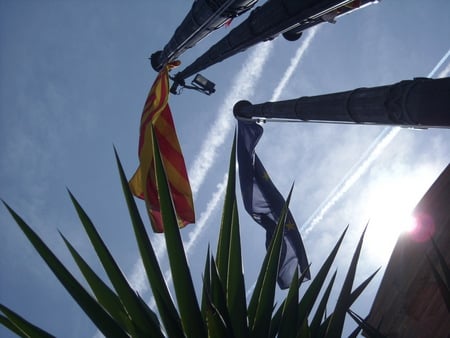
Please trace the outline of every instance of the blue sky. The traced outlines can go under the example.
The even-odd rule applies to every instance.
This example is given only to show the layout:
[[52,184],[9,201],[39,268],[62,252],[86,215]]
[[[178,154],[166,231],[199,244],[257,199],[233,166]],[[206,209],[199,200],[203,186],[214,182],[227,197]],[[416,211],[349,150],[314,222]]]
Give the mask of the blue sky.
[[[67,186],[85,207],[127,276],[150,302],[152,297],[145,284],[140,284],[136,245],[122,195],[113,153],[113,144],[117,147],[127,174],[132,175],[138,163],[137,150],[139,120],[144,101],[155,75],[146,58],[166,43],[191,6],[191,0],[116,2],[0,1],[0,197],[18,211],[73,271],[80,276],[57,232],[61,231],[99,272],[104,275],[73,210],[66,191]],[[341,18],[335,25],[326,24],[292,44],[280,38],[250,49],[201,73],[216,83],[217,92],[210,97],[189,91],[171,97],[170,104],[193,187],[198,222],[181,231],[187,244],[190,240],[189,257],[194,280],[199,287],[208,242],[215,247],[220,217],[220,186],[227,168],[234,125],[231,109],[236,100],[247,99],[256,103],[273,99],[286,99],[385,84],[428,75],[450,48],[449,2],[444,0],[422,1],[385,1]],[[385,267],[393,244],[391,223],[401,212],[408,213],[450,160],[450,132],[446,130],[391,130],[383,127],[285,123],[266,123],[257,152],[279,190],[285,195],[295,180],[291,209],[301,230],[314,274],[346,225],[351,225],[337,263],[341,280],[363,226],[371,220],[358,273],[359,282],[380,266]],[[57,336],[74,337],[95,336],[96,330],[34,251],[4,208],[0,208],[0,301]],[[264,254],[264,231],[248,217],[239,204],[246,284],[248,288],[253,284]],[[223,28],[180,57],[183,67],[191,62],[228,30]],[[381,277],[381,272],[354,309],[364,317],[368,312]],[[280,95],[274,92],[301,47],[304,51]],[[161,253],[161,265],[168,267],[160,236],[154,235],[152,240]],[[449,76],[450,60],[446,60],[433,76]],[[10,337],[9,333],[0,327],[0,337]],[[396,216],[392,212],[392,205],[396,206]],[[348,330],[355,326],[349,321]]]

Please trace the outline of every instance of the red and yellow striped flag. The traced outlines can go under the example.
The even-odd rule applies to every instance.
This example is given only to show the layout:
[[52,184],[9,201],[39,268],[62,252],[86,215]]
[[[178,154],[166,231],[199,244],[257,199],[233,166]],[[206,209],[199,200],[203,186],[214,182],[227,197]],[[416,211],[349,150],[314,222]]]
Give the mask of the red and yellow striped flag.
[[145,103],[141,119],[139,146],[139,155],[140,165],[129,183],[132,193],[137,197],[145,200],[152,227],[155,232],[163,232],[164,228],[161,216],[159,198],[156,181],[152,133],[152,125],[158,144],[165,172],[168,180],[170,192],[180,228],[189,223],[194,223],[195,219],[192,194],[183,157],[168,102],[169,90],[169,78],[168,73],[171,68],[179,65],[178,61],[166,65],[160,72],[152,87]]

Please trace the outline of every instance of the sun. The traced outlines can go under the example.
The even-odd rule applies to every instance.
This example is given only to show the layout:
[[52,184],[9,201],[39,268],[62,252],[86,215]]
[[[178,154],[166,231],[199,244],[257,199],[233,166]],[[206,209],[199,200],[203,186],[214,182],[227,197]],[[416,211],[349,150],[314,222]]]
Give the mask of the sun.
[[376,182],[370,190],[365,203],[369,217],[369,225],[365,239],[369,253],[370,258],[383,264],[388,261],[397,240],[400,234],[407,231],[412,231],[416,226],[416,220],[413,214],[413,210],[416,205],[425,192],[429,181],[422,175],[414,175],[392,176]]

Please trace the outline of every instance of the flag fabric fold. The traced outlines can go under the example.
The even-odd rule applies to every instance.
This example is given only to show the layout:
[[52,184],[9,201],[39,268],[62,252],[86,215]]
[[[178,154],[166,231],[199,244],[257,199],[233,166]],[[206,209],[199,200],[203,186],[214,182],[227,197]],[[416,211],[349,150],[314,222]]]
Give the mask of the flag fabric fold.
[[[263,132],[263,128],[255,122],[245,121],[238,121],[238,132],[237,153],[241,191],[244,205],[246,210],[252,218],[266,230],[266,247],[267,249],[273,236],[285,202],[285,200],[272,182],[264,167],[255,152],[255,148]],[[289,210],[286,220],[281,253],[278,271],[278,283],[281,289],[285,289],[289,287],[296,269],[298,268],[300,272],[306,271],[306,279],[310,279],[307,256],[300,234],[290,211]]]
[[141,118],[139,144],[138,152],[140,164],[129,183],[132,193],[145,201],[152,227],[155,232],[163,232],[164,228],[160,212],[160,204],[158,194],[158,189],[156,181],[152,134],[155,133],[164,168],[167,178],[174,208],[178,219],[179,226],[183,227],[187,224],[195,222],[192,193],[188,179],[186,167],[176,132],[171,112],[168,104],[169,90],[169,70],[180,63],[176,61],[167,65],[161,70],[152,86],[144,106]]

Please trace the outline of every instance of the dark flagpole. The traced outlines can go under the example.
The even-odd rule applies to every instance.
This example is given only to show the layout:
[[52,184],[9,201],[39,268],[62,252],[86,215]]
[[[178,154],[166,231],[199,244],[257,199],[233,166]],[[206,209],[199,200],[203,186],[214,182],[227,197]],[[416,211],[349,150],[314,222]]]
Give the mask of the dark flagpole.
[[358,88],[350,91],[314,96],[307,96],[290,100],[252,104],[247,101],[241,101],[235,104],[233,111],[236,118],[244,120],[254,119],[267,120],[273,119],[282,120],[292,120],[300,122],[319,122],[359,124],[387,125],[420,128],[427,128],[431,127],[444,128],[450,128],[450,78],[435,79],[423,78],[417,78],[412,80],[405,80],[391,85],[369,88]]
[[375,0],[344,1],[339,0],[268,0],[261,6],[254,9],[246,19],[232,30],[223,38],[215,44],[183,70],[175,75],[173,84],[170,91],[176,95],[178,85],[184,86],[187,78],[256,44],[265,41],[269,41],[281,34],[289,41],[294,41],[299,38],[303,30],[325,22],[335,22],[335,18],[377,1]]

